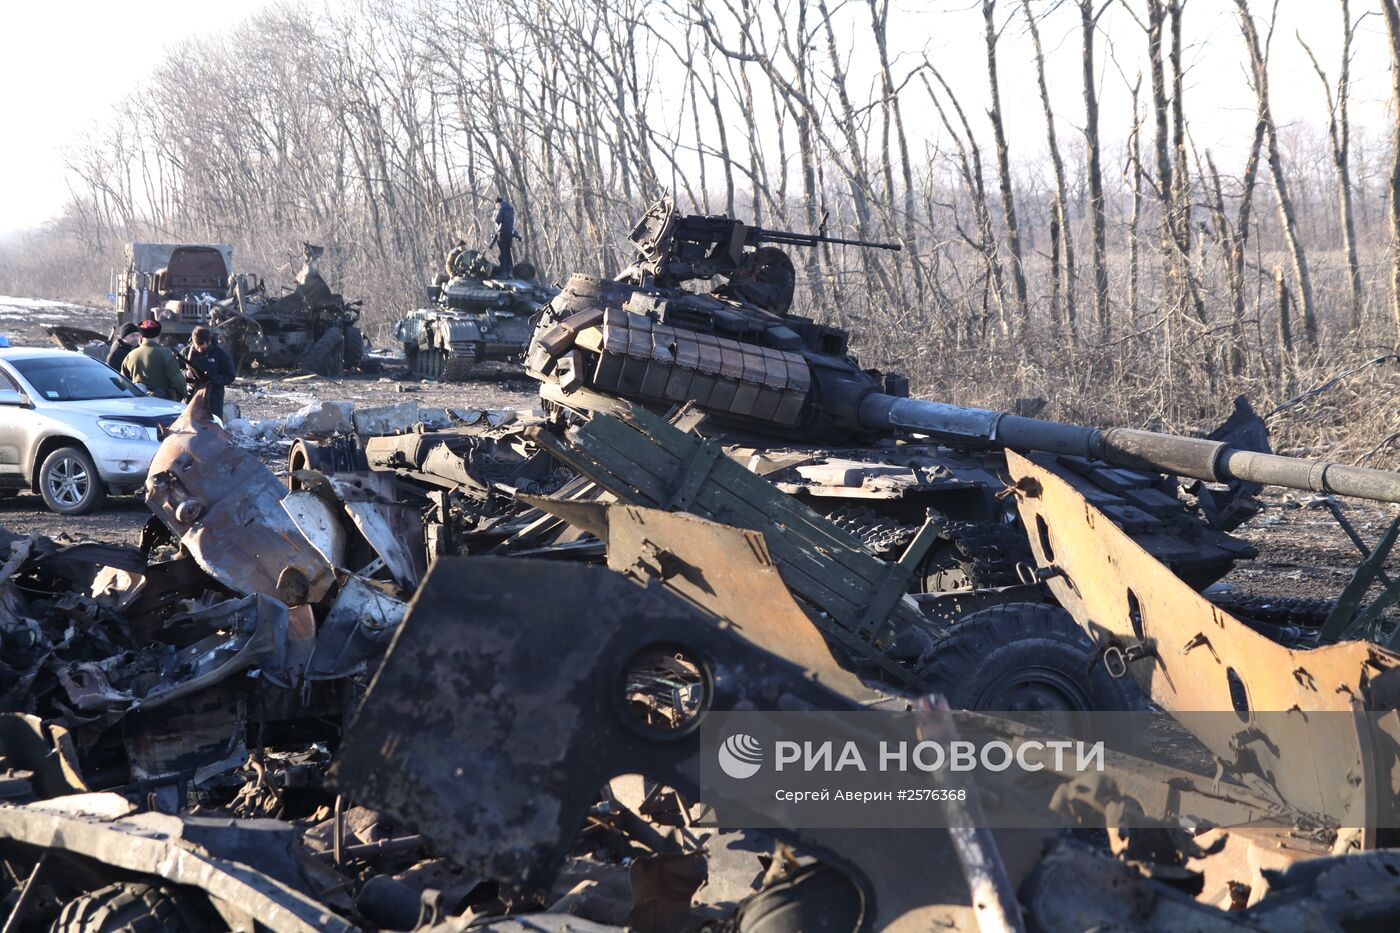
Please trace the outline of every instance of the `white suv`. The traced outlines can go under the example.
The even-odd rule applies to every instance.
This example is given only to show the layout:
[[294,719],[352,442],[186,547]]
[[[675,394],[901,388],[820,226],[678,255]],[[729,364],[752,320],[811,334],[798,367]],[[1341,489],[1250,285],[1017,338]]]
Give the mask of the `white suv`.
[[104,364],[84,354],[57,349],[15,348],[0,350],[0,495],[28,489],[40,493],[51,510],[72,516],[99,509],[108,493],[131,494],[142,487],[151,460],[159,445],[159,428],[173,422],[183,408],[181,404],[152,397]]

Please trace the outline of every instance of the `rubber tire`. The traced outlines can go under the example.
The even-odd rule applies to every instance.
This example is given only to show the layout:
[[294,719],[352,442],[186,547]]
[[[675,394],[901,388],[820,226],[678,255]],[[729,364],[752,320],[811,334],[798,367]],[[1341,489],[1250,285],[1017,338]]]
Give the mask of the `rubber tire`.
[[345,328],[344,351],[344,370],[356,370],[360,368],[367,353],[367,342],[361,330],[357,326],[351,325]]
[[1114,678],[1096,658],[1097,649],[1089,637],[1063,608],[1047,603],[1018,602],[983,609],[955,622],[946,636],[920,658],[917,671],[933,691],[944,695],[953,708],[987,711],[1066,710],[1074,712],[1144,710],[1147,702],[1131,677]]
[[306,350],[301,359],[301,367],[324,377],[333,378],[343,375],[345,368],[345,334],[338,325],[327,329],[320,338]]
[[200,933],[215,928],[191,897],[166,887],[139,883],[118,883],[85,894],[67,903],[50,929],[50,933]]
[[[63,515],[83,515],[97,510],[104,504],[107,494],[106,487],[97,473],[95,465],[88,453],[80,447],[65,446],[52,451],[44,460],[38,472],[38,487],[47,507],[53,512]],[[89,484],[86,494],[74,505],[67,505],[54,498],[49,489],[49,474],[65,459],[76,460],[89,476]]]
[[795,873],[744,899],[726,928],[734,933],[854,933],[860,929],[866,910],[863,893],[849,878],[832,867],[818,863],[801,868]]

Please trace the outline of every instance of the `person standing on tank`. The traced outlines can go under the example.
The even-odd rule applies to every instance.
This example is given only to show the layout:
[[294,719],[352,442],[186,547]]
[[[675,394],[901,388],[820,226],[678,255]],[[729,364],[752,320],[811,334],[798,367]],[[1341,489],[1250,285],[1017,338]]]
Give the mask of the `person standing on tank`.
[[496,197],[497,208],[494,218],[497,230],[494,239],[499,252],[500,277],[509,278],[513,271],[513,242],[516,237],[514,226],[515,220],[515,210],[511,203],[503,197]]

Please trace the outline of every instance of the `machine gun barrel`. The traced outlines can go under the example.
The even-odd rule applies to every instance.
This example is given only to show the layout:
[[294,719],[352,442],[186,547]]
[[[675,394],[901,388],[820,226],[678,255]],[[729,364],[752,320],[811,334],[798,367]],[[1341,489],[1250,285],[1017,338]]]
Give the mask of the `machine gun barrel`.
[[869,393],[859,403],[859,420],[864,429],[877,431],[902,430],[958,442],[978,442],[1023,452],[1041,451],[1101,460],[1118,467],[1189,477],[1209,482],[1243,481],[1387,502],[1400,502],[1400,473],[1239,449],[1221,441],[1177,436],[1127,428],[1102,429],[1023,417],[1003,412]]
[[894,251],[902,251],[902,246],[898,244],[831,237],[824,234],[808,234],[751,227],[748,231],[748,245],[758,245],[762,243],[771,243],[788,245],[814,247],[822,243],[853,246]]

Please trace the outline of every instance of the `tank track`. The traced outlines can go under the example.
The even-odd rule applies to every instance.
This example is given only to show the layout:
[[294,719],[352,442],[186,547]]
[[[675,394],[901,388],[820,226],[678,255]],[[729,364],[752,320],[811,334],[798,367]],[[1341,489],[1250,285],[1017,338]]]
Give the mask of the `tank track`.
[[1264,596],[1231,590],[1206,594],[1207,599],[1214,605],[1231,613],[1272,625],[1305,628],[1314,628],[1320,626],[1336,605],[1336,600],[1295,597]]
[[[1020,525],[996,524],[985,522],[950,522],[944,525],[941,542],[934,545],[922,576],[915,582],[920,585],[939,569],[962,573],[971,587],[982,588],[1012,586],[1021,583],[1018,564],[1034,565],[1034,559]],[[916,534],[918,527],[879,515],[866,507],[846,506],[828,513],[826,517],[859,540],[884,559],[896,559]]]
[[912,540],[918,529],[914,526],[881,516],[868,508],[857,506],[844,506],[826,514],[828,519],[856,538],[881,557],[898,557],[899,552]]
[[973,588],[982,588],[1013,586],[1022,582],[1017,569],[1020,564],[1034,566],[1034,558],[1021,525],[997,524],[986,522],[951,522],[945,525],[942,536],[949,543],[935,550],[931,557],[942,562],[951,560],[961,567]]
[[453,346],[449,352],[435,348],[418,351],[414,356],[410,371],[413,378],[433,380],[441,382],[458,382],[465,381],[478,361],[475,343],[464,343]]

